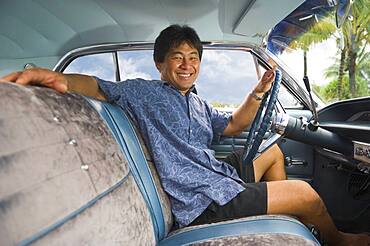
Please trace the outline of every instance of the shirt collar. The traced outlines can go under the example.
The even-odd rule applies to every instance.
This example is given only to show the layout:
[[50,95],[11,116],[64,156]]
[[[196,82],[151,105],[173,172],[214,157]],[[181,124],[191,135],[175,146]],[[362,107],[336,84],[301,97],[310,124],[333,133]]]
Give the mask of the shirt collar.
[[[166,81],[162,81],[164,85],[168,86],[174,89],[180,93],[180,91],[175,87],[173,85]],[[185,95],[186,96],[187,96],[194,90],[195,86],[195,84],[193,84],[190,89],[189,89]]]

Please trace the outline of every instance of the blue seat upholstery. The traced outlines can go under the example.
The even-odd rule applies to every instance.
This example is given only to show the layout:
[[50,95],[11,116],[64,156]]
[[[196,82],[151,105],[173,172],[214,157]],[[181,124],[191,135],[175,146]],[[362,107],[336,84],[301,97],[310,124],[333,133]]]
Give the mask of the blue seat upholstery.
[[[266,215],[264,216],[256,216],[216,223],[185,228],[171,233],[167,238],[160,242],[160,245],[181,245],[197,243],[204,241],[208,241],[211,239],[223,238],[239,236],[265,235],[264,239],[274,238],[275,235],[284,234],[293,236],[294,240],[298,240],[298,238],[302,238],[309,242],[309,241],[314,245],[319,243],[305,225],[295,219],[287,216],[273,215]],[[284,245],[290,245],[287,241]],[[296,241],[293,245],[297,245]]]
[[[211,240],[232,240],[240,240],[237,242],[250,242],[251,238],[260,240],[261,235],[272,240],[276,240],[284,235],[292,240],[302,240],[301,244],[308,245],[321,245],[308,229],[299,221],[290,217],[284,216],[272,215],[258,216],[205,225],[184,228],[168,234],[168,228],[166,228],[165,213],[170,213],[169,209],[162,205],[158,190],[162,188],[157,186],[153,176],[157,174],[151,172],[145,157],[137,135],[135,129],[130,120],[121,108],[111,104],[86,98],[90,103],[100,114],[108,124],[122,149],[127,157],[131,169],[150,211],[158,245],[177,245],[199,243],[205,242]],[[285,238],[281,239],[289,245]]]
[[154,245],[159,241],[155,237],[153,221],[148,205],[134,177],[133,170],[129,167],[128,158],[121,149],[107,124],[97,112],[79,94],[63,94],[47,88],[32,86],[22,86],[12,83],[0,83],[0,170],[0,245],[127,245]]
[[103,102],[86,98],[90,103],[98,112],[106,122],[112,131],[123,152],[124,152],[128,160],[129,165],[135,179],[146,201],[152,218],[156,239],[160,240],[164,238],[165,234],[164,217],[160,201],[153,178],[147,164],[133,127],[130,121],[124,112],[117,106]]

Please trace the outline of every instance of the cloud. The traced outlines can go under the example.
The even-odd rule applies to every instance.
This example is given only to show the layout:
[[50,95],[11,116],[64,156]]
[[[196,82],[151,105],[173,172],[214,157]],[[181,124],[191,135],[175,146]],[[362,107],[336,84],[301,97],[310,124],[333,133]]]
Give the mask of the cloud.
[[199,77],[197,81],[197,87],[200,96],[211,102],[215,101],[224,103],[239,104],[254,86],[257,82],[255,66],[252,55],[248,52],[238,50],[238,51],[205,50]]
[[150,80],[152,79],[152,77],[149,73],[142,69],[147,65],[142,59],[136,60],[134,58],[130,58],[126,59],[124,58],[119,60],[120,62],[121,80],[131,79],[140,78]]
[[250,53],[242,51],[220,51],[210,50],[205,52],[204,63],[202,69],[204,76],[210,79],[214,79],[218,77],[222,73],[223,76],[231,80],[236,80],[245,78],[246,72],[247,69],[255,66],[250,54]]
[[138,51],[123,51],[119,52],[118,56],[120,64],[121,78],[122,80],[130,78],[159,79],[160,77],[159,73],[156,68],[152,57],[153,51],[151,50],[140,50]]
[[114,67],[113,58],[111,53],[105,53],[101,54],[96,54],[84,56],[79,57],[72,61],[72,63],[65,69],[64,73],[76,73],[89,75],[96,76],[102,79],[106,80],[115,81],[115,74]]

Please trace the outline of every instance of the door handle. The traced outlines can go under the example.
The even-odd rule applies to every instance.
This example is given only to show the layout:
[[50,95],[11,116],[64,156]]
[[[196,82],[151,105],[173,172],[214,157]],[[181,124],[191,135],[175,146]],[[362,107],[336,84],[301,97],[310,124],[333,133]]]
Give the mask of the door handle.
[[307,161],[298,159],[295,159],[291,157],[287,156],[286,158],[285,156],[285,165],[289,167],[290,166],[307,166]]

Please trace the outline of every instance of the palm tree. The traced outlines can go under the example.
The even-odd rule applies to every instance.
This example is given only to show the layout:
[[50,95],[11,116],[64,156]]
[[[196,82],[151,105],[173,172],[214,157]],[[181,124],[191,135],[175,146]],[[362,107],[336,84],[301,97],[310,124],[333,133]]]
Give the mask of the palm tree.
[[352,13],[351,20],[346,22],[349,24],[343,26],[342,30],[345,35],[348,42],[347,43],[348,66],[349,78],[350,90],[352,97],[356,97],[356,66],[359,57],[363,57],[367,45],[370,41],[370,0],[355,0],[352,6]]
[[[347,69],[348,70],[346,66],[346,61],[348,49],[347,48],[349,44],[349,42],[347,37],[349,36],[344,34],[345,30],[344,27],[342,30],[338,30],[342,32],[341,37],[338,37],[337,40],[337,45],[340,55],[338,70],[338,74],[337,76],[338,80],[337,91],[337,97],[338,99],[342,99],[343,97],[343,80],[345,73],[345,69]],[[339,44],[342,42],[344,42],[344,46],[343,47]]]
[[[324,75],[326,79],[331,79],[331,81],[328,85],[321,89],[320,89],[325,99],[330,101],[335,98],[340,100],[341,99],[347,99],[352,98],[352,94],[350,90],[349,78],[348,67],[345,72],[341,67],[347,66],[347,63],[343,63],[341,58],[335,58],[333,64],[327,68]],[[355,95],[362,96],[369,95],[370,93],[368,86],[370,74],[370,52],[365,52],[360,53],[358,57],[356,65],[356,78],[357,78]],[[338,94],[338,88],[340,85],[341,82],[341,94]],[[343,73],[340,81],[339,79],[340,75],[341,71]],[[346,48],[340,51],[342,53]],[[337,93],[333,94],[336,89]]]
[[293,49],[299,49],[303,50],[304,70],[304,76],[308,75],[307,74],[307,54],[311,45],[314,44],[319,43],[327,39],[335,32],[336,28],[334,24],[333,24],[331,20],[332,18],[327,17],[317,22],[310,29],[310,30],[300,37],[291,43],[290,46]]
[[[335,73],[338,79],[337,84],[337,98],[340,99],[347,98],[343,94],[344,78],[347,70],[349,74],[350,96],[355,97],[360,93],[356,88],[356,77],[360,75],[357,71],[359,68],[360,64],[364,64],[365,60],[370,58],[366,55],[363,54],[366,52],[366,47],[369,42],[369,29],[370,25],[369,20],[369,0],[356,0],[352,7],[352,14],[350,20],[345,22],[339,31],[341,32],[341,37],[337,37],[337,43],[339,50],[340,60],[336,62],[333,66],[329,67],[326,73],[326,77],[332,77],[334,67],[338,68],[338,73]],[[366,69],[362,65],[360,71],[365,71]],[[340,44],[341,42],[345,43],[343,47]],[[362,50],[359,53],[358,50]]]
[[[356,90],[356,76],[360,76],[357,70],[358,68],[358,64],[365,64],[365,61],[361,61],[361,59],[369,59],[369,56],[365,55],[368,43],[370,43],[370,0],[355,0],[352,6],[352,17],[350,21],[345,22],[340,31],[343,33],[343,40],[337,39],[337,43],[344,40],[344,46],[339,49],[340,58],[336,66],[337,91],[335,96],[339,99],[343,99],[344,80],[346,73],[345,71],[348,70],[348,77],[350,89],[351,97],[356,97],[358,90]],[[303,49],[304,69],[304,75],[307,75],[307,53],[311,45],[317,43],[321,42],[327,39],[336,32],[336,28],[333,22],[333,16],[329,16],[317,22],[308,32],[290,44],[290,47],[294,49]],[[369,75],[367,74],[365,80],[368,80]],[[366,66],[364,70],[368,70]]]

